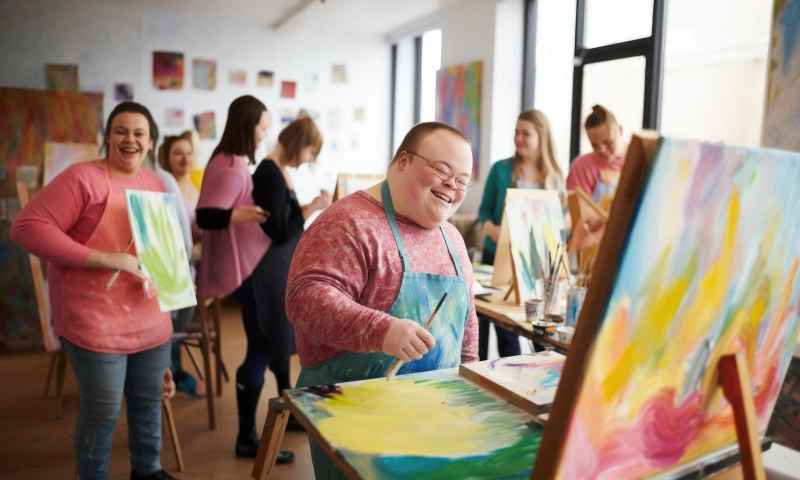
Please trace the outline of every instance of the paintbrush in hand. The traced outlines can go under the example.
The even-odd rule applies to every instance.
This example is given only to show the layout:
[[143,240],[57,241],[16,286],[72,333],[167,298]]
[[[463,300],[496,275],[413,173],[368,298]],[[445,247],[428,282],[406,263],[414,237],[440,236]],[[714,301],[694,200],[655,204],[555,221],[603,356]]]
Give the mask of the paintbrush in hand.
[[[106,290],[109,290],[116,280],[120,274],[122,272],[118,269],[116,269],[115,272],[107,283],[106,286]],[[134,239],[132,236],[125,249],[122,253],[127,253],[131,246],[133,245]]]
[[[392,363],[386,374],[387,381],[389,381],[397,372],[400,368],[404,362],[398,358]],[[428,330],[432,324],[432,322],[447,296],[447,292],[445,292],[439,302],[435,309],[429,318],[425,326],[425,329]]]

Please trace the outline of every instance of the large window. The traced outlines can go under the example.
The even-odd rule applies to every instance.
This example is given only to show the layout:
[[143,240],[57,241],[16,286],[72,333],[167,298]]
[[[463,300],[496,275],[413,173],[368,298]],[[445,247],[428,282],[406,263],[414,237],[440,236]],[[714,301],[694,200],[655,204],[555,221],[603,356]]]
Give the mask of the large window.
[[418,122],[435,121],[436,76],[437,72],[441,67],[442,31],[437,29],[426,32],[422,36],[421,66],[420,73],[420,81],[419,102],[420,106]]

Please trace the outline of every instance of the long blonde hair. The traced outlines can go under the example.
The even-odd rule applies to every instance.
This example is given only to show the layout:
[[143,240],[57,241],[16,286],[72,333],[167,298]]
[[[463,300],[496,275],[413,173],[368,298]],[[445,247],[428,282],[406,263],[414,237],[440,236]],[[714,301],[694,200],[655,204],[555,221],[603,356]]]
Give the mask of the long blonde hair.
[[[558,191],[563,202],[566,196],[564,175],[558,163],[553,139],[551,126],[548,117],[542,112],[535,109],[524,111],[518,116],[518,120],[523,120],[532,123],[539,137],[539,152],[534,162],[535,169],[541,173],[544,180],[544,188]],[[521,174],[523,159],[516,151],[512,161],[512,187],[516,187],[517,181]]]

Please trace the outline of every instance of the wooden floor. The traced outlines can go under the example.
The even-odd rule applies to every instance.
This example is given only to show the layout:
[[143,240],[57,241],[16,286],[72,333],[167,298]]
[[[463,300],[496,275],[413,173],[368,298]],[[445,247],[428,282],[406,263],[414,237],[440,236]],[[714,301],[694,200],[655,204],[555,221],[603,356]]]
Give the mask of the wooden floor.
[[[13,353],[0,355],[0,479],[71,479],[74,471],[73,434],[79,406],[79,398],[73,372],[68,369],[65,385],[64,413],[61,419],[55,419],[56,403],[42,397],[49,359],[43,350]],[[254,460],[235,458],[234,445],[238,425],[234,382],[224,382],[222,398],[216,398],[217,430],[208,430],[206,399],[191,399],[180,391],[172,401],[186,468],[185,472],[179,472],[168,436],[164,438],[161,459],[163,467],[174,476],[184,479],[248,479]],[[237,306],[233,305],[223,308],[222,330],[223,334],[223,358],[232,375],[244,357],[246,343]],[[313,479],[307,436],[301,432],[286,432],[283,448],[294,451],[296,458],[294,464],[277,466],[270,479]],[[113,449],[109,468],[112,479],[128,479],[130,474],[127,444],[127,425],[123,408],[113,439]],[[268,399],[278,395],[273,374],[267,372],[257,417],[257,428],[259,435],[266,415]],[[293,382],[299,373],[299,361],[294,357],[292,361]],[[184,357],[184,367],[193,372],[191,362]]]

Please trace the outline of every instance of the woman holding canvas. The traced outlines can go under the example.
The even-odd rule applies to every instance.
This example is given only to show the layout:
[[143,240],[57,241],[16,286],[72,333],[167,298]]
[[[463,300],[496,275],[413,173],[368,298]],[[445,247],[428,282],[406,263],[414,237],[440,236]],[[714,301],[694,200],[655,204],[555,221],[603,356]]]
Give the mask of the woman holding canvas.
[[[512,188],[546,189],[557,190],[565,205],[566,197],[564,176],[558,164],[549,120],[543,112],[532,109],[523,112],[519,115],[515,130],[514,140],[516,151],[513,157],[494,163],[487,179],[479,211],[479,218],[486,234],[482,259],[482,264],[493,265],[504,207],[506,190]],[[506,330],[497,328],[498,349],[501,357],[517,355],[521,353],[518,336]],[[479,336],[479,355],[481,360],[487,360],[490,322],[481,318]]]
[[[269,368],[276,376],[279,395],[283,395],[283,390],[292,388],[290,382],[290,356],[296,352],[293,326],[287,319],[285,306],[286,284],[293,255],[300,237],[304,230],[304,223],[313,213],[331,204],[331,194],[324,193],[315,198],[310,204],[301,206],[297,199],[288,169],[296,168],[305,163],[314,161],[322,146],[322,136],[311,118],[306,116],[292,121],[279,135],[276,148],[261,162],[253,175],[253,197],[257,205],[271,213],[269,220],[260,226],[272,241],[270,248],[260,261],[251,278],[256,296],[259,324],[268,344]],[[292,416],[288,427],[303,430]]]
[[[259,445],[259,438],[255,430],[255,415],[264,381],[264,374],[269,361],[269,346],[259,326],[255,294],[251,275],[270,247],[271,240],[258,226],[267,221],[269,213],[253,203],[253,183],[248,166],[255,163],[255,151],[265,137],[270,121],[265,105],[255,97],[247,95],[238,98],[231,103],[223,135],[205,170],[197,206],[197,225],[204,230],[202,241],[203,256],[198,273],[197,285],[200,293],[208,297],[223,297],[231,294],[239,301],[243,324],[247,339],[247,349],[244,361],[236,373],[236,389],[239,420],[239,431],[235,447],[236,456],[255,458]],[[291,452],[279,452],[278,463],[289,463],[295,458]]]
[[[32,198],[13,223],[10,234],[13,241],[29,252],[48,262],[48,286],[55,332],[69,357],[78,383],[81,402],[74,438],[78,474],[81,479],[106,479],[111,450],[111,441],[124,393],[126,400],[132,479],[174,479],[161,468],[159,457],[161,447],[161,397],[172,397],[175,388],[169,367],[172,324],[169,313],[161,313],[156,296],[144,296],[142,284],[149,280],[142,270],[133,245],[125,194],[126,189],[164,192],[164,186],[155,173],[140,167],[158,139],[158,131],[149,111],[141,105],[124,101],[114,109],[108,118],[104,147],[105,159],[75,164],[68,168]],[[116,272],[121,272],[113,283],[108,282]]]

